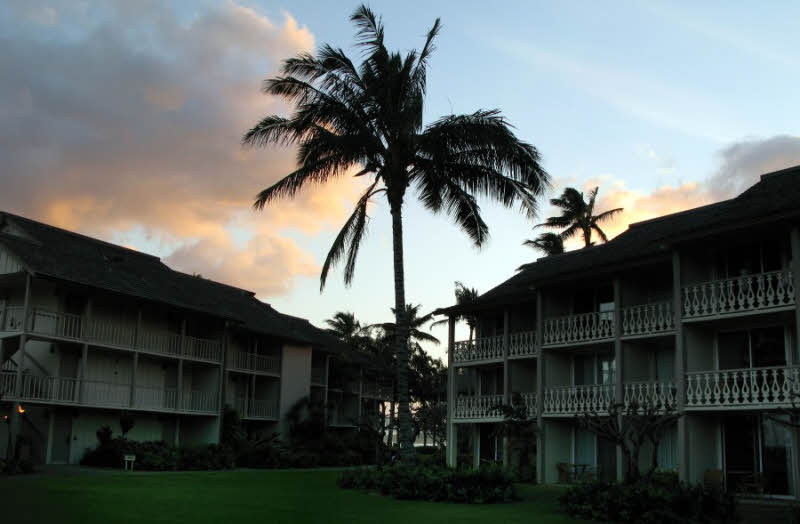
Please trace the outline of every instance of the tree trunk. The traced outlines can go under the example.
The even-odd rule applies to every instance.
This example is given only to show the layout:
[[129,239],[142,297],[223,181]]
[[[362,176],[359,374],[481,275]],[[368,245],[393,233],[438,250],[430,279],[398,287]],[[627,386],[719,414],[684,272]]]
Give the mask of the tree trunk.
[[408,343],[409,329],[406,308],[404,277],[404,264],[402,218],[402,193],[391,199],[392,230],[393,242],[394,270],[395,302],[395,322],[397,327],[395,335],[394,348],[397,359],[398,409],[398,416],[400,455],[402,461],[406,463],[413,463],[415,459],[409,401],[409,347]]

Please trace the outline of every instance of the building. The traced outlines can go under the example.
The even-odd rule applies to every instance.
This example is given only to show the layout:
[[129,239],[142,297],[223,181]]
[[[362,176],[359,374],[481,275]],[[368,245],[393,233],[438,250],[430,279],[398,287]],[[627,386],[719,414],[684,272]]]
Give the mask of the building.
[[[536,463],[538,481],[548,483],[564,481],[564,472],[589,471],[604,479],[622,479],[622,458],[617,446],[577,427],[576,414],[592,411],[603,414],[611,403],[626,405],[633,401],[671,403],[681,415],[675,427],[665,433],[658,451],[659,468],[677,471],[682,479],[694,482],[720,477],[729,491],[756,491],[778,496],[800,496],[798,430],[786,425],[787,410],[800,409],[798,278],[800,271],[800,166],[762,176],[759,182],[734,199],[634,224],[608,243],[536,260],[484,295],[470,308],[451,307],[440,311],[450,315],[448,417],[448,441],[459,443],[448,448],[448,463],[501,460],[503,447],[491,435],[501,415],[492,408],[518,398],[538,424]],[[455,315],[467,313],[479,318],[475,341],[453,341]],[[644,451],[642,459],[649,461],[651,451]]]
[[[118,435],[121,411],[134,414],[135,425],[127,437],[138,440],[163,440],[179,445],[219,442],[224,405],[233,406],[249,428],[286,433],[284,414],[304,396],[327,403],[329,427],[357,427],[364,409],[375,409],[382,393],[366,361],[348,358],[345,365],[335,365],[348,350],[333,337],[303,319],[285,315],[256,299],[254,293],[172,270],[158,258],[10,214],[0,212],[0,407],[8,424],[0,424],[0,443],[15,441],[18,434],[29,437],[34,459],[48,463],[78,463],[87,448],[96,446],[96,429],[109,424]],[[346,383],[338,377],[337,368],[348,377]]]

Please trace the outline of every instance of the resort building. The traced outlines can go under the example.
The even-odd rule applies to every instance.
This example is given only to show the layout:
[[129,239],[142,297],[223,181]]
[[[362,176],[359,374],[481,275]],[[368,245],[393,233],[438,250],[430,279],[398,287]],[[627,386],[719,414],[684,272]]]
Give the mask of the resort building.
[[[622,455],[617,446],[578,426],[576,416],[588,412],[603,416],[611,404],[669,403],[680,415],[675,426],[664,433],[657,455],[659,468],[676,471],[682,479],[697,483],[716,479],[730,492],[752,491],[778,496],[800,496],[798,429],[789,424],[791,414],[800,408],[800,368],[798,286],[800,275],[800,166],[762,176],[758,183],[733,199],[634,224],[608,243],[543,258],[522,267],[517,274],[480,297],[475,305],[440,310],[450,315],[448,417],[449,464],[502,460],[503,449],[493,430],[502,417],[496,406],[524,402],[529,416],[537,422],[536,463],[538,481],[545,483],[565,482],[586,474],[609,480],[622,478]],[[465,313],[478,318],[477,337],[470,341],[453,341],[455,318]],[[640,461],[650,463],[651,451],[645,450]]]
[[[135,425],[126,437],[137,440],[163,440],[179,446],[219,442],[224,406],[234,407],[249,428],[285,433],[285,414],[304,397],[326,402],[329,427],[356,428],[365,410],[377,410],[378,400],[383,393],[365,361],[339,357],[350,350],[329,334],[300,318],[282,314],[255,298],[254,293],[169,269],[155,257],[0,211],[0,406],[5,424],[0,424],[0,456],[6,457],[6,442],[15,442],[18,434],[26,437],[34,460],[49,463],[78,463],[87,449],[97,445],[96,430],[108,424],[118,436],[122,412],[133,414]],[[348,377],[345,383],[336,372]]]

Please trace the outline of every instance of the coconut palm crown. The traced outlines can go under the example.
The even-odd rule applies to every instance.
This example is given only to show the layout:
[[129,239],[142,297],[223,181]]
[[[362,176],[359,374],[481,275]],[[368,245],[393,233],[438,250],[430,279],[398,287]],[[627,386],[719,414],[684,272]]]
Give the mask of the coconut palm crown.
[[588,192],[588,200],[586,200],[583,193],[572,187],[567,187],[559,197],[551,199],[550,203],[561,210],[561,215],[548,218],[544,224],[536,226],[563,230],[558,234],[562,240],[568,240],[578,235],[582,237],[585,247],[593,246],[592,234],[596,233],[602,242],[608,242],[608,237],[599,224],[611,219],[623,211],[623,208],[616,208],[595,215],[595,204],[598,191],[598,186]]
[[408,334],[404,274],[402,212],[408,190],[412,188],[423,206],[434,213],[447,213],[478,247],[483,245],[490,236],[476,197],[488,197],[507,207],[518,207],[531,218],[536,215],[537,199],[549,185],[549,177],[539,163],[539,154],[535,147],[518,139],[506,119],[496,110],[479,110],[470,114],[445,116],[426,125],[422,122],[427,69],[441,25],[437,18],[420,51],[391,52],[385,47],[383,22],[367,6],[360,6],[351,17],[363,58],[357,66],[342,49],[324,45],[314,55],[302,54],[283,63],[281,74],[264,82],[263,92],[282,98],[295,106],[290,116],[268,115],[243,135],[243,143],[249,146],[296,145],[298,168],[258,194],[254,206],[258,210],[280,198],[292,197],[306,187],[339,180],[350,175],[366,179],[365,189],[333,243],[323,265],[320,280],[323,288],[330,268],[343,261],[345,284],[352,283],[357,256],[368,226],[368,203],[379,196],[386,198],[392,219],[395,308],[397,329],[393,348],[398,358],[397,375],[401,453],[401,461],[415,460],[408,399]]

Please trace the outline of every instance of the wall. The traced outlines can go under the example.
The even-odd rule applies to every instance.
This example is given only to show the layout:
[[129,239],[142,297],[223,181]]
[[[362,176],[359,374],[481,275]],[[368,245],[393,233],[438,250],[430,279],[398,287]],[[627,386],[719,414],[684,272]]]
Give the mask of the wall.
[[569,422],[565,422],[553,420],[545,420],[543,424],[545,454],[544,463],[545,468],[544,475],[544,483],[554,483],[558,482],[558,477],[557,464],[560,462],[572,463],[572,453],[573,437],[572,432],[573,426]]
[[[72,439],[70,451],[70,463],[75,464],[79,463],[86,450],[97,446],[96,432],[102,426],[107,425],[111,427],[114,436],[118,436],[122,433],[119,424],[120,411],[64,408],[68,412],[73,413],[72,424]],[[166,420],[169,416],[141,413],[132,413],[136,424],[126,437],[132,440],[144,441],[161,440],[165,438],[164,431]]]
[[4,248],[0,245],[0,274],[7,274],[19,272],[23,270],[22,265]]
[[685,414],[688,438],[688,466],[687,478],[690,482],[703,483],[704,473],[707,469],[722,469],[720,458],[720,416],[703,412],[702,414]]
[[310,376],[312,352],[311,346],[298,346],[286,344],[282,350],[281,369],[280,412],[280,433],[285,436],[288,431],[285,421],[285,414],[301,399],[310,395]]
[[532,359],[527,359],[523,360],[510,360],[508,364],[510,367],[510,391],[513,393],[523,393],[536,392],[536,361]]

